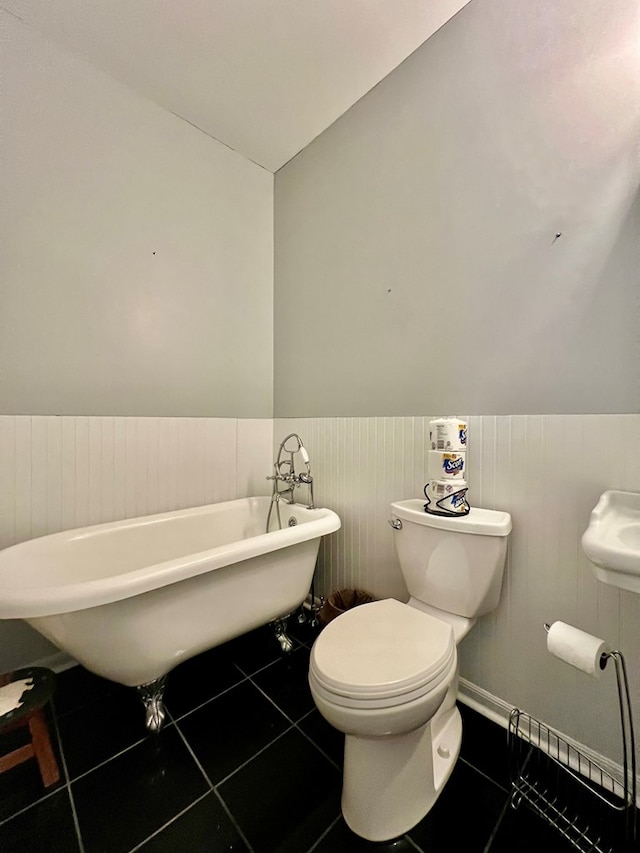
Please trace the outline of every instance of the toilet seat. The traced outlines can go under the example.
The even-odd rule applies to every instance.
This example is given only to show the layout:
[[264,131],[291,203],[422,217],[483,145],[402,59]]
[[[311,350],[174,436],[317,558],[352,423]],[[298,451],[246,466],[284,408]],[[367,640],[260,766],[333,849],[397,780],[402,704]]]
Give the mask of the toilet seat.
[[456,659],[456,646],[451,625],[391,598],[354,608],[331,622],[317,639],[312,650],[309,677],[313,690],[327,701],[349,708],[372,709],[391,707],[413,701],[435,690],[454,674]]

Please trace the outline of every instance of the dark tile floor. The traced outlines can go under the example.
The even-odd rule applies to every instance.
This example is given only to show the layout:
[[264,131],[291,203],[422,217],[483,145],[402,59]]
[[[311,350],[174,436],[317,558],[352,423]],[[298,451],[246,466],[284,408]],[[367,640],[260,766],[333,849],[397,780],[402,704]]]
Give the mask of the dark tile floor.
[[369,851],[423,851],[427,853],[496,853],[537,851],[568,853],[572,848],[539,818],[523,808],[509,808],[506,731],[462,705],[465,732],[460,761],[435,807],[420,824],[396,841],[376,845],[363,841],[350,832],[340,815],[342,739],[316,712],[307,684],[307,667],[313,638],[305,626],[294,625],[296,648],[284,657],[268,628],[259,629],[183,664],[171,674],[166,697],[168,724],[159,736],[145,735],[142,709],[134,692],[99,678],[76,666],[58,676],[50,723],[62,771],[61,781],[45,793],[32,760],[0,776],[0,849],[5,853],[206,853],[333,853]]

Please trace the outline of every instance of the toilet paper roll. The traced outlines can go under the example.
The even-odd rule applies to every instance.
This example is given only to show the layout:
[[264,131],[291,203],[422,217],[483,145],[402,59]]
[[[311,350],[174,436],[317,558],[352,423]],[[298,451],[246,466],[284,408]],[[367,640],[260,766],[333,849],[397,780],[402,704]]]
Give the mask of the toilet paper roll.
[[467,423],[456,416],[431,419],[429,426],[429,439],[431,450],[452,451],[456,451],[465,450],[467,446]]
[[465,480],[431,480],[424,486],[424,493],[427,500],[425,511],[431,514],[453,517],[467,515],[470,510],[466,497],[468,487]]
[[429,475],[430,479],[437,480],[454,479],[461,480],[465,480],[466,455],[466,451],[450,452],[445,452],[429,450]]
[[547,635],[547,648],[551,654],[590,675],[595,678],[599,678],[604,668],[602,655],[610,651],[608,645],[601,639],[586,633],[572,626],[560,621],[555,621],[551,626]]

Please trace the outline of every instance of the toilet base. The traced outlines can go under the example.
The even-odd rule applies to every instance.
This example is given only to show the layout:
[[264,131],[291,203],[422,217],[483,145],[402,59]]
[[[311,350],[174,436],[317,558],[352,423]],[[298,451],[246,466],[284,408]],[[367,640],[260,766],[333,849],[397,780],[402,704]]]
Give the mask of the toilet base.
[[369,841],[386,841],[401,835],[419,823],[434,805],[453,769],[459,753],[462,735],[462,724],[459,710],[455,706],[435,716],[429,723],[415,731],[397,736],[368,738],[346,735],[342,805],[344,819],[353,832]]

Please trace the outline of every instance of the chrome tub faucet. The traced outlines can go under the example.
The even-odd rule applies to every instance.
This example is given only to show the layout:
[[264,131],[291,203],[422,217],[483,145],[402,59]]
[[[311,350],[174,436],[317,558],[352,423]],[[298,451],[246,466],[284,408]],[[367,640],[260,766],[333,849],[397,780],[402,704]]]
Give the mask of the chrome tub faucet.
[[[291,433],[284,438],[280,444],[276,460],[274,464],[274,474],[266,479],[273,481],[273,500],[279,500],[283,497],[290,504],[295,503],[295,489],[301,485],[307,485],[309,489],[309,501],[306,508],[315,509],[313,490],[313,478],[311,472],[309,456],[298,433]],[[297,472],[295,466],[295,456],[298,452],[304,464],[304,470]],[[279,483],[284,484],[284,488],[280,488]]]

